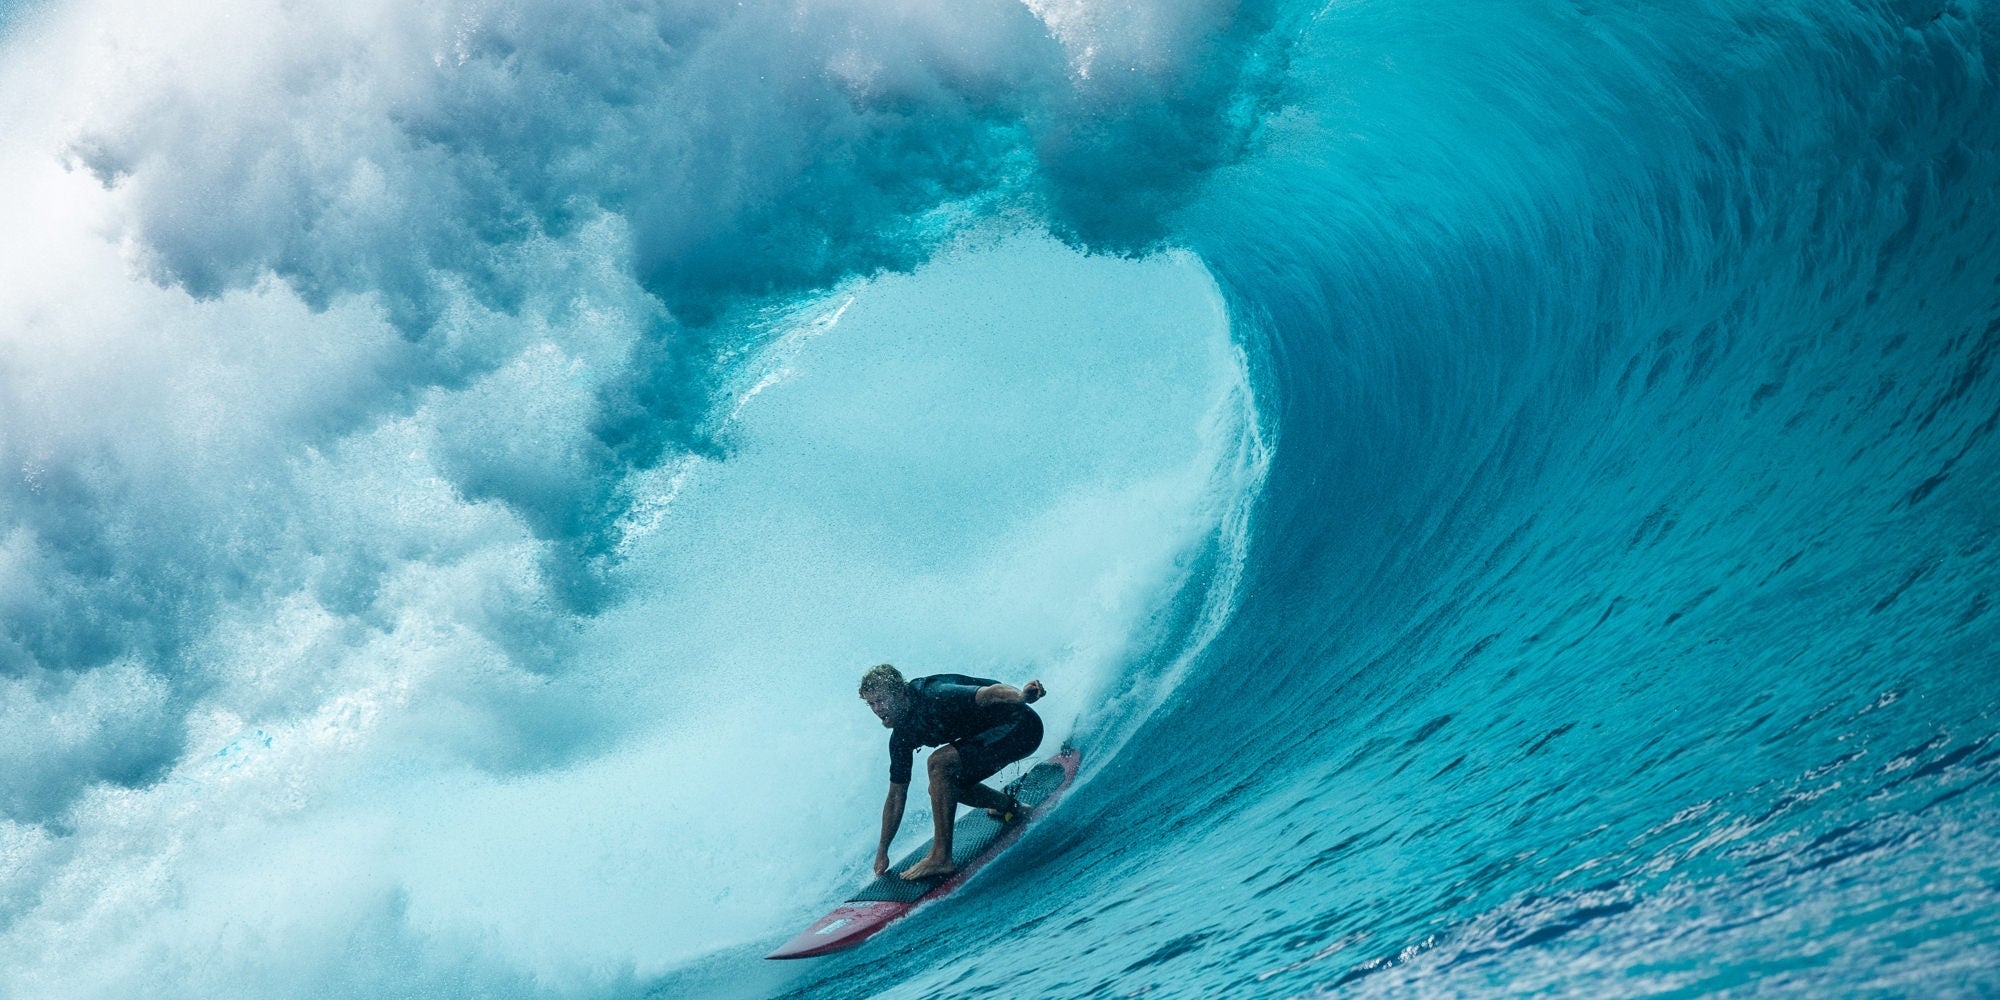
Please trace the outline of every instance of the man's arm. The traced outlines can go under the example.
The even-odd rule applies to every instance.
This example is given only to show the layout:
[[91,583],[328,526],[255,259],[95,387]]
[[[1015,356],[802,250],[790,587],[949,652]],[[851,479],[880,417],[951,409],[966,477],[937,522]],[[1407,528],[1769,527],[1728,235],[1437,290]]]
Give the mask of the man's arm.
[[881,834],[874,866],[875,875],[881,876],[889,870],[890,862],[887,851],[898,829],[904,812],[908,787],[907,783],[897,783],[891,782],[883,810]]
[[1016,703],[1030,704],[1040,699],[1045,693],[1045,689],[1039,680],[1030,680],[1021,690],[1002,684],[995,684],[980,688],[975,695],[975,703],[982,707],[995,704]]

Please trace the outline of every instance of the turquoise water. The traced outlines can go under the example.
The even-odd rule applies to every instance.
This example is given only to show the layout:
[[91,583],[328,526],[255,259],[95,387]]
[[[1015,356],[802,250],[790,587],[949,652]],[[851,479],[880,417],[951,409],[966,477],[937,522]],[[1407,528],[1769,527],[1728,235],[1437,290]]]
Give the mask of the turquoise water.
[[[1994,606],[2000,323],[2000,17],[1984,3],[1605,5],[1044,2],[921,7],[872,3],[157,10],[55,5],[4,43],[3,232],[0,368],[0,717],[0,994],[29,996],[940,996],[1987,995],[2000,991],[2000,622]],[[880,662],[1049,684],[1044,714],[1091,762],[1063,805],[961,892],[846,955],[785,965],[760,961],[863,876],[882,790],[881,731],[851,695],[859,670]]]

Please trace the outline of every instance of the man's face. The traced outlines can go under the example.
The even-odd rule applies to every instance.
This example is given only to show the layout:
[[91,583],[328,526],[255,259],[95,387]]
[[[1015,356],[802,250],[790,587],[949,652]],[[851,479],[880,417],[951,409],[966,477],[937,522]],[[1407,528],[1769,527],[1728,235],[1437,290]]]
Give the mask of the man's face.
[[908,706],[907,698],[900,692],[878,692],[862,696],[864,700],[881,721],[885,728],[894,728],[903,716]]

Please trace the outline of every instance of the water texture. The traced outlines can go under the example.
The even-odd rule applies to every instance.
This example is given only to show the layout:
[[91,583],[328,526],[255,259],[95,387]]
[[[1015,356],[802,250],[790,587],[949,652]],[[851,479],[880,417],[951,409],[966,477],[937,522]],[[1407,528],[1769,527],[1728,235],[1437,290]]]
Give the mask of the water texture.
[[[1979,0],[1797,4],[1025,2],[148,4],[98,0],[0,5],[0,993],[3,997],[2000,995],[2000,447],[2000,12]],[[863,877],[884,781],[883,734],[852,695],[860,669],[879,663],[1047,682],[1050,731],[1085,745],[1090,763],[1063,805],[961,891],[847,955],[784,965],[760,960]]]

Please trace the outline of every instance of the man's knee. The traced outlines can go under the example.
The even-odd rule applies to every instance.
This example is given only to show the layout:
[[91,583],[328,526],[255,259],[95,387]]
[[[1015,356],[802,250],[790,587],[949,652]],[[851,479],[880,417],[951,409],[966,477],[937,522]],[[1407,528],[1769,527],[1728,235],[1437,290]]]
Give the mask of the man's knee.
[[955,780],[961,769],[960,755],[956,747],[948,745],[939,748],[932,753],[928,762],[928,772],[935,779],[940,778]]

